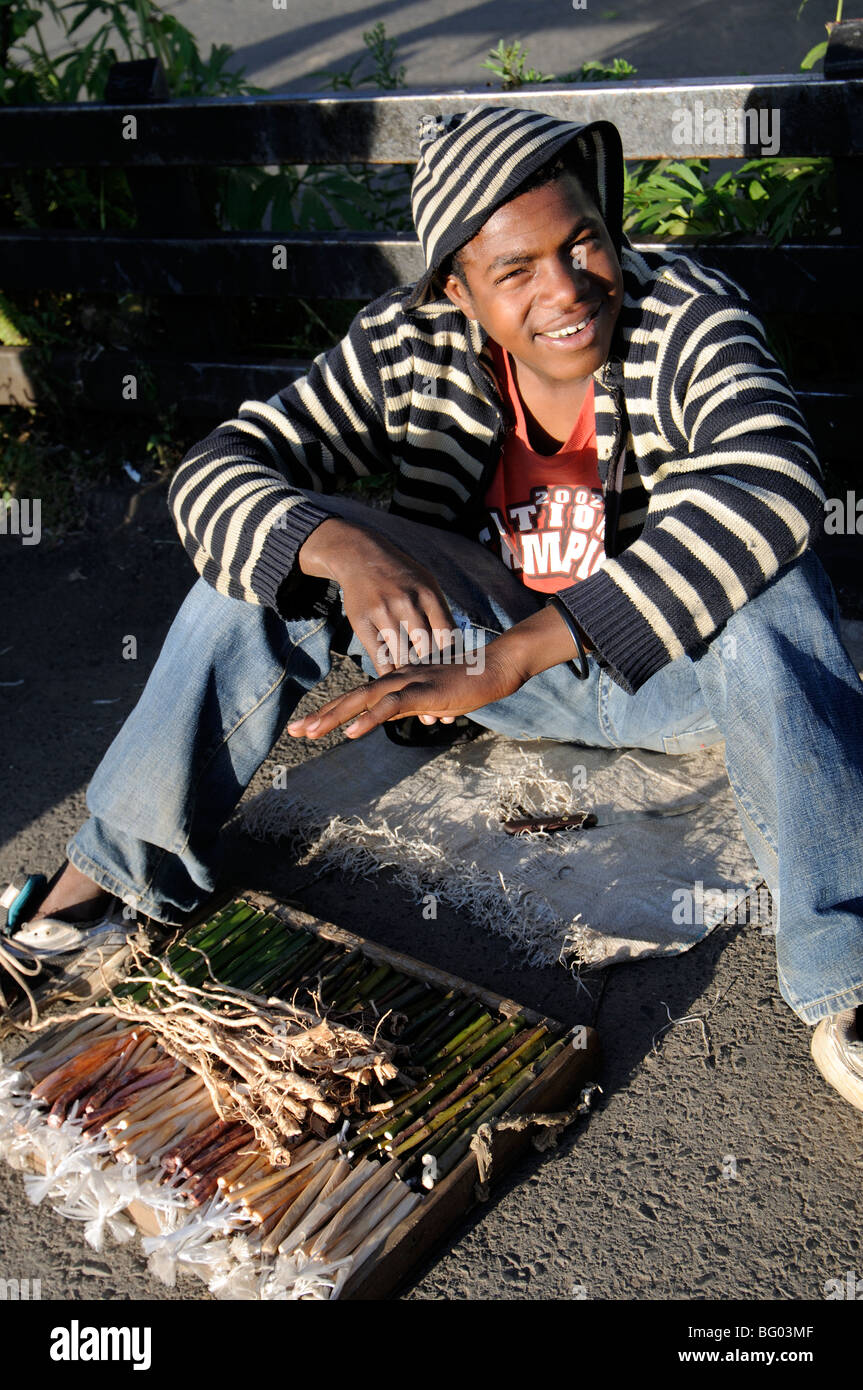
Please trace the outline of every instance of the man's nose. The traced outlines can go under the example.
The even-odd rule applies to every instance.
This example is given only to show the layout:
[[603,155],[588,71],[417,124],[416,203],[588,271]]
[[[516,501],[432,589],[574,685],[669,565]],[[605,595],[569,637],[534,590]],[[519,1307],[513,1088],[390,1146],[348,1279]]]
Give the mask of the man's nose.
[[577,257],[571,252],[564,252],[559,256],[550,258],[545,264],[542,285],[543,297],[548,296],[557,300],[562,299],[578,300],[590,289],[592,282],[586,267],[586,260],[584,256]]

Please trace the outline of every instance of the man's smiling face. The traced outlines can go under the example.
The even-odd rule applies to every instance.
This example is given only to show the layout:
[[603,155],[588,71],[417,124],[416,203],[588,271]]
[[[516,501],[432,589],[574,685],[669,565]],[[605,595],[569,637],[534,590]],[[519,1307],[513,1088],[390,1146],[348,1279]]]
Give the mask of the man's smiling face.
[[[619,261],[601,216],[574,174],[567,172],[554,181],[520,195],[498,209],[458,255],[468,282],[467,289],[453,272],[446,277],[445,294],[470,318],[478,320],[487,333],[532,374],[540,388],[553,393],[592,376],[606,359],[623,298],[623,279]],[[579,332],[559,334],[582,325]]]

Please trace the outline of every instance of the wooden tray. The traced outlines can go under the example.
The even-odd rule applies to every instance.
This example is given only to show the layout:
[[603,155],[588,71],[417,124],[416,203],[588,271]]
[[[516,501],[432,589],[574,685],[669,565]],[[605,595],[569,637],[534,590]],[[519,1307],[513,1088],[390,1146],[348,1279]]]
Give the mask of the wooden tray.
[[[367,1300],[385,1298],[404,1282],[412,1268],[440,1244],[453,1227],[476,1204],[477,1162],[471,1151],[424,1198],[346,1284],[340,1299]],[[563,1033],[568,1030],[559,1021],[543,1016],[481,986],[308,914],[300,907],[254,891],[230,891],[224,901],[240,897],[294,925],[350,948],[358,948],[367,956],[443,989],[453,989],[508,1017],[520,1013],[532,1024],[544,1023],[553,1032]],[[592,1027],[579,1031],[579,1046],[563,1050],[514,1103],[505,1115],[558,1112],[573,1104],[583,1087],[596,1078],[600,1068],[599,1036]],[[493,1134],[491,1178],[492,1185],[511,1169],[539,1131],[508,1131]]]

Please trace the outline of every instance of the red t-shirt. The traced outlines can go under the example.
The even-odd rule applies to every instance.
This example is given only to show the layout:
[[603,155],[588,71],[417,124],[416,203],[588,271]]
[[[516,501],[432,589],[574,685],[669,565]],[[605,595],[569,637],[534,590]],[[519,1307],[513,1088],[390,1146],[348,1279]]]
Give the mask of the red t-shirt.
[[507,434],[502,454],[484,499],[488,521],[477,539],[490,546],[527,586],[550,594],[573,585],[602,567],[605,562],[604,538],[605,514],[603,494],[597,466],[593,380],[569,437],[557,452],[548,456],[537,452],[529,442],[523,407],[515,382],[510,355],[492,340],[491,347],[502,394],[509,399],[516,419],[515,429]]

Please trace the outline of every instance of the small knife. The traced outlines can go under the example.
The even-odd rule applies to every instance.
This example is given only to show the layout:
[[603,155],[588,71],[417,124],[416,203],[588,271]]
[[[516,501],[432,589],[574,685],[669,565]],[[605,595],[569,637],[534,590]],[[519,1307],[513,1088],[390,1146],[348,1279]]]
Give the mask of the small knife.
[[694,802],[681,807],[648,809],[644,811],[627,813],[601,820],[592,812],[580,811],[570,815],[525,817],[503,821],[503,829],[510,835],[528,834],[541,832],[554,833],[565,830],[600,828],[646,820],[680,816],[698,809],[704,802]]

